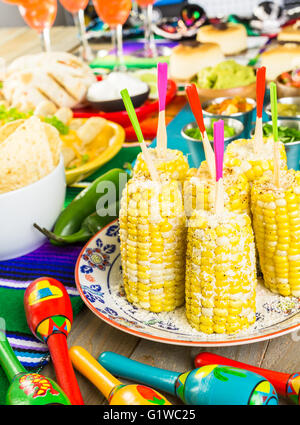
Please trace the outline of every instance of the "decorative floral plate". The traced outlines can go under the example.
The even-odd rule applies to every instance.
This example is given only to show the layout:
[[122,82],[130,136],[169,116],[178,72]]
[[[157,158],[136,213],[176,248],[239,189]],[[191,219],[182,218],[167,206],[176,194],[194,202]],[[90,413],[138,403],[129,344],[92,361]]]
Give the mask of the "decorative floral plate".
[[117,219],[104,228],[87,243],[80,254],[76,264],[75,275],[78,290],[84,302],[96,315],[109,324],[121,330],[139,337],[170,344],[193,346],[214,346],[237,345],[255,342],[272,338],[296,331],[300,326],[300,298],[290,297],[284,297],[271,293],[260,282],[257,289],[257,318],[255,323],[245,331],[233,335],[219,334],[208,335],[197,331],[190,326],[186,319],[184,307],[179,308],[172,312],[162,313],[152,313],[130,304],[126,299],[123,287],[120,252],[119,227]]

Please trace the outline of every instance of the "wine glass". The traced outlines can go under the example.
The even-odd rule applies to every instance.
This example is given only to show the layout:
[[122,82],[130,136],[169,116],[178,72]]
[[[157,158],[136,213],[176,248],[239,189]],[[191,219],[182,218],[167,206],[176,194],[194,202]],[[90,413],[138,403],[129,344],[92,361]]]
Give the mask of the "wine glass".
[[115,34],[114,35],[116,42],[116,65],[114,68],[115,70],[120,71],[126,70],[124,63],[123,52],[123,48],[122,27],[128,18],[132,5],[132,0],[93,0],[94,7],[100,19],[104,22],[111,27]]
[[50,33],[50,29],[53,25],[56,17],[57,11],[57,0],[29,0],[25,1],[18,2],[20,14],[28,25],[39,33],[41,37],[43,50],[47,52],[51,50]]
[[145,43],[144,52],[139,51],[135,53],[139,56],[150,57],[157,57],[159,53],[155,42],[153,33],[152,29],[153,13],[153,5],[156,0],[136,0],[136,2],[143,12],[144,18],[144,29],[145,33],[144,33]]
[[91,49],[88,43],[85,26],[84,15],[84,10],[87,6],[90,0],[60,0],[60,2],[65,9],[69,12],[72,13],[74,21],[80,32],[80,37],[82,45],[81,54],[82,52],[82,58],[87,61],[91,61],[93,58],[93,54]]

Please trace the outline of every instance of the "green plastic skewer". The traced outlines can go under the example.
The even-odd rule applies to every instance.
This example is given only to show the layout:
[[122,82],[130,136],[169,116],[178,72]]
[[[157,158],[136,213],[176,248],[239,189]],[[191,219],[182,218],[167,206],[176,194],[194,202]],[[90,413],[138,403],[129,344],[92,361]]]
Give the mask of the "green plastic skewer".
[[279,172],[280,166],[279,162],[278,141],[278,129],[277,120],[278,116],[277,107],[277,88],[275,83],[271,81],[270,86],[271,110],[272,116],[273,135],[274,143],[274,184],[278,187],[280,186],[279,179]]
[[157,171],[149,154],[137,117],[136,113],[129,94],[127,89],[123,89],[120,93],[122,97],[124,104],[133,128],[136,134],[138,140],[141,145],[141,149],[146,163],[148,167],[152,180],[159,181],[159,177]]
[[272,117],[273,133],[274,142],[276,142],[278,141],[278,132],[277,119],[278,115],[277,108],[277,88],[275,83],[271,81],[270,86],[271,108]]
[[123,89],[120,93],[122,97],[124,104],[132,125],[134,129],[139,142],[142,143],[144,139],[137,117],[136,113],[129,94],[127,89]]

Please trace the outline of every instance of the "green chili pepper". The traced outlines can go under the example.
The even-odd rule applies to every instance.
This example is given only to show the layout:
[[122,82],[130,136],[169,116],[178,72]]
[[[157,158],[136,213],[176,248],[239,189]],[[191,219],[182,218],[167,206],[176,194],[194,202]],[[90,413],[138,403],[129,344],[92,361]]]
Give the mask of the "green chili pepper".
[[119,200],[113,206],[117,214],[113,215],[105,214],[106,212],[103,208],[103,213],[101,213],[101,210],[93,213],[87,217],[83,221],[80,229],[76,232],[70,235],[62,236],[57,235],[53,232],[41,227],[36,224],[33,225],[41,232],[53,243],[53,242],[58,245],[62,245],[88,241],[95,234],[108,224],[117,218],[118,218],[119,208]]
[[[83,223],[86,219],[90,223],[94,221],[95,217],[87,219],[90,216],[97,213],[99,220],[95,219],[101,224],[101,220],[106,224],[107,215],[102,217],[98,214],[108,205],[113,206],[119,199],[129,177],[127,173],[121,169],[112,169],[92,182],[91,185],[79,193],[77,197],[62,211],[57,220],[50,240],[54,245],[68,243],[65,237],[72,235],[76,242],[88,240],[91,235],[87,236],[88,232],[84,227]],[[46,229],[42,229],[39,225],[34,226],[44,233],[49,231]],[[115,218],[111,216],[111,221]]]
[[[115,189],[115,198],[112,203],[120,198],[119,196],[123,189],[128,179],[128,175],[123,169],[113,169],[98,178],[89,186],[81,192],[78,195],[61,213],[56,222],[54,229],[54,233],[59,236],[64,236],[72,234],[79,230],[84,219],[89,215],[95,212],[97,208],[97,204],[103,196],[108,193],[101,193],[105,186],[105,184],[113,184],[113,188]],[[100,187],[102,183],[104,187]],[[97,193],[97,187],[99,191]]]

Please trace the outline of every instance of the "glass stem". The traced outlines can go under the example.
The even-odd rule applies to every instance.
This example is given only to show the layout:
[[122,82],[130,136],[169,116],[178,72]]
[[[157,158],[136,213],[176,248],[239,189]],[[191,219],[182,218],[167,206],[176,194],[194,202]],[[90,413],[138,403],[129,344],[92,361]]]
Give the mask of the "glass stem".
[[40,35],[41,39],[42,49],[44,52],[50,52],[51,50],[50,32],[50,28],[45,28],[41,33]]
[[78,11],[78,13],[73,15],[74,21],[79,30],[82,47],[82,58],[87,61],[92,61],[93,57],[92,51],[88,43],[86,32],[84,16],[84,10],[82,9]]
[[149,5],[148,5],[145,11],[145,48],[148,57],[156,57],[157,53],[156,46],[152,29],[153,13],[153,5],[151,4]]
[[116,27],[115,31],[116,43],[116,64],[115,69],[121,71],[121,70],[125,70],[126,68],[124,64],[123,49],[123,44],[122,29],[122,25],[120,24],[119,23]]

